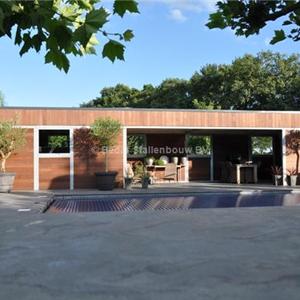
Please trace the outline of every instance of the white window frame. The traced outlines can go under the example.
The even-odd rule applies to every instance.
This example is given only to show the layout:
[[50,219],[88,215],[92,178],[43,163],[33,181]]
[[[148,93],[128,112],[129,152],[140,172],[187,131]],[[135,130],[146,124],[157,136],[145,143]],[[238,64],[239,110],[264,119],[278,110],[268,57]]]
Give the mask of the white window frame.
[[72,154],[71,143],[71,128],[61,128],[63,129],[57,128],[49,129],[39,128],[38,131],[38,136],[40,137],[40,131],[68,131],[69,141],[69,152],[67,153],[41,153],[40,150],[40,139],[38,141],[38,157],[41,158],[70,158]]

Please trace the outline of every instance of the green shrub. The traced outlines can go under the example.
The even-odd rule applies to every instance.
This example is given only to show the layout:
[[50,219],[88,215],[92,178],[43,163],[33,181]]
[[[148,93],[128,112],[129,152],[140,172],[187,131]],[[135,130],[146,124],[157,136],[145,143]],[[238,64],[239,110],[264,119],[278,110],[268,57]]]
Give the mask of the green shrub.
[[104,151],[105,153],[105,172],[108,172],[109,167],[108,154],[111,148],[115,146],[117,144],[117,140],[119,133],[121,129],[121,125],[119,121],[108,117],[106,118],[102,118],[96,119],[92,125],[91,126],[91,133],[94,138],[95,138],[96,144],[98,147],[100,151]]
[[11,156],[12,153],[20,148],[25,144],[26,140],[26,129],[16,127],[16,120],[14,119],[15,120],[5,121],[0,121],[0,160],[1,164],[0,168],[0,172],[6,172],[6,163],[7,159]]

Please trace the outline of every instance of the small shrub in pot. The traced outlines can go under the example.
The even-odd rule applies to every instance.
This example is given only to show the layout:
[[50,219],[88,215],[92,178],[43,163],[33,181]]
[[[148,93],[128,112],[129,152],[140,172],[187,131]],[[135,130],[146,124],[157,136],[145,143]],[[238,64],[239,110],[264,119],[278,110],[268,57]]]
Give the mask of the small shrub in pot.
[[97,181],[97,188],[101,190],[113,190],[115,183],[115,178],[118,172],[114,171],[109,171],[109,152],[117,143],[117,139],[120,133],[121,125],[119,121],[106,117],[108,118],[100,118],[95,120],[91,127],[91,136],[95,139],[95,143],[99,151],[103,151],[105,154],[105,172],[97,172],[95,173]]
[[289,169],[287,170],[289,181],[290,186],[296,186],[297,184],[297,177],[298,177],[296,169]]
[[7,172],[6,168],[6,164],[7,160],[11,157],[12,153],[21,148],[25,144],[26,140],[26,129],[20,128],[16,126],[16,120],[12,120],[8,121],[0,121],[0,163],[1,161],[0,170],[0,192],[10,192],[13,186],[14,181],[16,173]]
[[282,185],[282,168],[279,166],[273,166],[272,165],[271,170],[273,177],[274,185],[277,186]]

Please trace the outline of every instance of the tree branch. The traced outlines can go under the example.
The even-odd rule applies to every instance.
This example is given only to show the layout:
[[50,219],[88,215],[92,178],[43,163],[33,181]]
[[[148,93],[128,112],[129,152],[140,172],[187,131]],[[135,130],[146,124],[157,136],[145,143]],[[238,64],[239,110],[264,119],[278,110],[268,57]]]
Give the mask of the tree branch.
[[279,11],[276,12],[272,14],[270,14],[263,20],[268,21],[275,21],[275,20],[292,12],[297,9],[300,9],[300,1],[298,1],[298,2],[292,5],[287,6],[283,8]]

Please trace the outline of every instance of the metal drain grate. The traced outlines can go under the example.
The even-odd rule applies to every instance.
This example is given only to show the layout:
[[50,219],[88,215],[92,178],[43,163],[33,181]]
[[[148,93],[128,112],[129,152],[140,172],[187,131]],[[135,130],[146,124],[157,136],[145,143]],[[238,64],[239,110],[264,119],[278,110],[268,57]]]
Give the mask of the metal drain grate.
[[[151,210],[164,210],[189,209],[196,208],[195,201],[194,197],[176,197],[176,199],[172,198],[163,198],[141,199],[114,199],[106,200],[100,199],[84,200],[62,199],[54,200],[48,210],[50,212],[56,213],[59,212],[67,212],[71,213],[82,212],[113,211],[128,211]],[[192,199],[186,199],[188,198],[194,198]]]
[[96,196],[92,196],[56,197],[47,210],[54,213],[63,212],[73,213],[82,212],[127,211],[160,210],[186,210],[200,208],[217,208],[240,207],[278,206],[291,205],[300,205],[300,195],[284,193],[255,193],[251,194],[229,193],[213,194],[208,194],[189,195],[155,196],[151,195],[136,197],[112,197],[100,198]]

